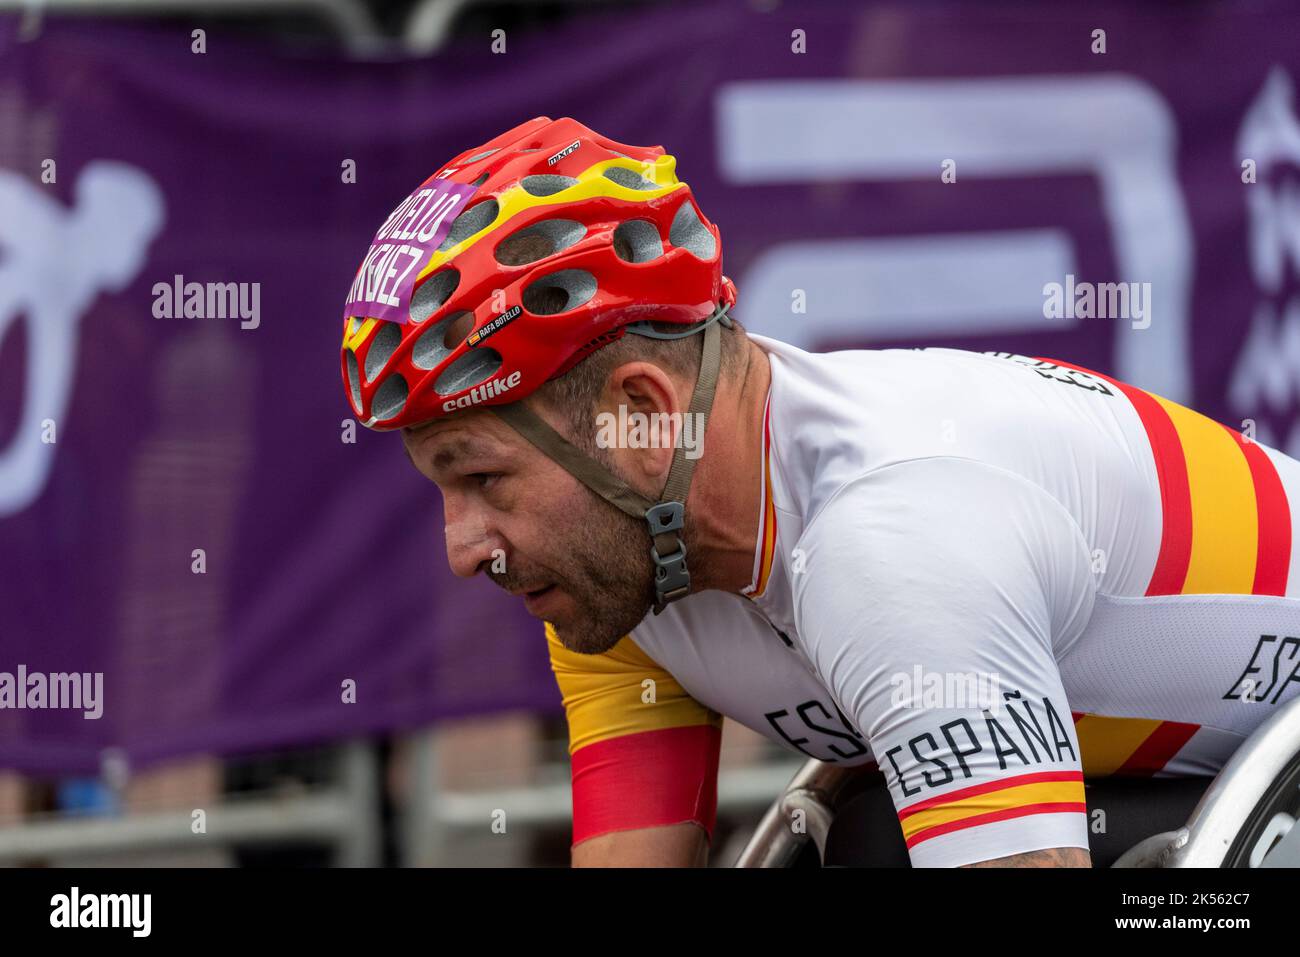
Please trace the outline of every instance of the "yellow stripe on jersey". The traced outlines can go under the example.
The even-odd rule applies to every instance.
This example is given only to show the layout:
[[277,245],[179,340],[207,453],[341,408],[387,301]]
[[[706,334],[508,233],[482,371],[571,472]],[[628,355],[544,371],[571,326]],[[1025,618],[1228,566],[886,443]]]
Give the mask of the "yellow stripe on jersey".
[[1186,465],[1192,517],[1192,543],[1182,593],[1251,594],[1254,581],[1259,531],[1254,480],[1248,463],[1233,435],[1212,419],[1158,396],[1151,395],[1171,419],[1180,441]]
[[549,622],[545,626],[551,662],[561,693],[569,727],[569,754],[591,744],[639,732],[697,725],[721,726],[722,716],[695,701],[668,672],[651,659],[628,635],[608,651],[593,656],[566,650]]
[[1183,722],[1128,717],[1106,716],[1075,712],[1074,716],[1076,732],[1079,741],[1083,771],[1088,778],[1118,774],[1125,776],[1150,776],[1164,769],[1196,734],[1201,726]]
[[1104,776],[1112,775],[1121,768],[1162,723],[1158,720],[1134,718],[1108,717],[1086,714],[1077,719],[1075,726],[1080,748],[1082,765],[1085,777]]
[[964,788],[900,809],[899,817],[906,845],[910,849],[920,842],[959,830],[1036,814],[1055,813],[1083,813],[1086,807],[1082,775],[1077,771],[1051,771],[1028,773]]

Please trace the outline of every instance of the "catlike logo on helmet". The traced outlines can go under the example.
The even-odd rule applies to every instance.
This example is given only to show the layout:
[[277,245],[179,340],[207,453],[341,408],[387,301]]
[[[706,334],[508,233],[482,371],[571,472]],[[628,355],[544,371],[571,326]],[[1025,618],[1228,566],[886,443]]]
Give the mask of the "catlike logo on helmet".
[[521,380],[523,374],[519,371],[515,371],[503,380],[499,379],[494,379],[473,388],[466,395],[454,400],[449,400],[443,403],[442,407],[444,412],[451,412],[457,409],[467,408],[495,397],[517,386]]

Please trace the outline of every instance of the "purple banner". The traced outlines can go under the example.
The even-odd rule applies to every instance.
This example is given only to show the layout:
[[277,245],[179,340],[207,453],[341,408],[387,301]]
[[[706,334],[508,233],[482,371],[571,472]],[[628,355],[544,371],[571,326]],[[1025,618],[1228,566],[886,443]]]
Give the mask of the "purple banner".
[[[338,373],[339,305],[360,278],[357,295],[405,320],[403,291],[450,222],[399,201],[451,158],[536,115],[572,116],[620,142],[664,146],[722,236],[739,319],[752,330],[813,348],[945,345],[1061,357],[1129,380],[1298,454],[1300,378],[1300,130],[1293,105],[1300,44],[1294,3],[1059,9],[1047,16],[1000,4],[810,3],[763,13],[747,3],[718,2],[614,14],[510,38],[507,57],[474,39],[426,61],[349,62],[208,31],[206,53],[193,53],[189,29],[55,19],[24,41],[16,18],[0,21],[0,595],[0,766],[39,771],[92,770],[111,746],[140,764],[191,752],[229,752],[301,744],[503,709],[558,709],[540,625],[487,580],[457,581],[446,566],[439,496],[408,464],[396,436],[371,433],[354,423]],[[1122,284],[1132,292],[1125,316],[1082,307],[1078,291]],[[389,242],[358,275],[358,258]]]

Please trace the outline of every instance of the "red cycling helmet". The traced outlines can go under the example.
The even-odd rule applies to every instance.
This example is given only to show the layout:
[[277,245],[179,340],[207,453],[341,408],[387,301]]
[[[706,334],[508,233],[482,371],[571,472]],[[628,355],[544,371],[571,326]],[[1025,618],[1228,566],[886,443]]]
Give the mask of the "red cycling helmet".
[[465,408],[515,403],[598,348],[620,338],[631,324],[649,320],[691,326],[726,313],[737,297],[733,283],[723,274],[720,232],[700,214],[688,185],[675,177],[675,159],[660,147],[637,147],[614,142],[571,118],[536,117],[448,163],[398,206],[379,230],[354,280],[345,312],[341,357],[343,376],[354,411],[368,428],[387,430],[440,418]]

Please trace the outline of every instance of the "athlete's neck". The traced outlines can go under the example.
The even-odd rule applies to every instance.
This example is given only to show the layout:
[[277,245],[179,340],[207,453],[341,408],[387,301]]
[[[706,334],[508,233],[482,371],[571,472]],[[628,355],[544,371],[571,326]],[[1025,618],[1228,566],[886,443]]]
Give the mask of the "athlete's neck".
[[720,379],[713,407],[707,422],[702,456],[698,461],[689,492],[686,511],[689,532],[687,564],[692,578],[692,592],[709,589],[739,592],[751,583],[759,528],[763,458],[763,418],[771,377],[769,357],[757,344],[747,338],[744,365],[739,375]]

